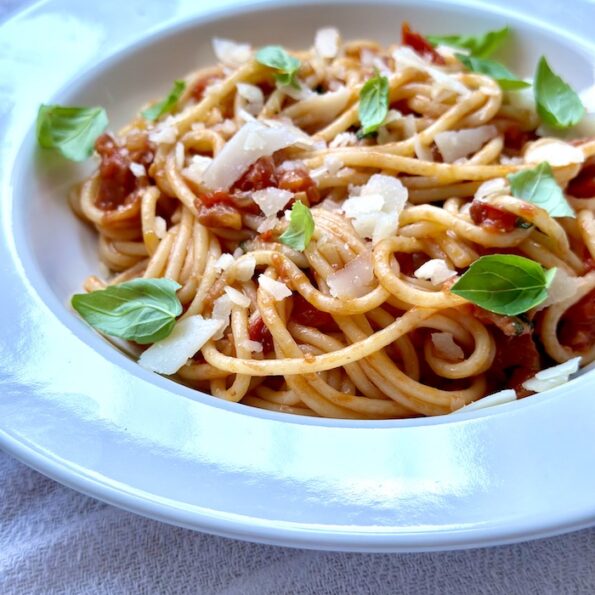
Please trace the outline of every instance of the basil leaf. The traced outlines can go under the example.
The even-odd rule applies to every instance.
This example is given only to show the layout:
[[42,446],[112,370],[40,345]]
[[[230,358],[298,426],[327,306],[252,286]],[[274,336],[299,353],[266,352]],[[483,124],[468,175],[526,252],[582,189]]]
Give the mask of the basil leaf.
[[486,58],[499,48],[510,33],[510,27],[506,26],[499,30],[488,32],[482,35],[474,36],[453,35],[447,36],[427,36],[428,41],[435,46],[440,44],[468,50],[472,56],[480,58]]
[[55,149],[68,159],[75,161],[82,161],[90,157],[93,151],[95,142],[108,125],[108,119],[105,110],[100,107],[68,107],[57,105],[40,105],[36,124],[37,138],[41,147],[49,149]]
[[525,201],[535,204],[544,209],[553,217],[575,217],[575,213],[565,197],[553,174],[550,164],[542,161],[537,167],[508,175],[512,195]]
[[300,252],[306,248],[312,237],[315,226],[313,217],[309,208],[300,201],[296,201],[292,207],[290,217],[290,224],[284,232],[279,238],[280,242]]
[[71,302],[72,306],[88,324],[105,334],[133,341],[142,344],[152,343],[165,338],[170,334],[179,315],[183,310],[175,291],[180,288],[179,284],[167,279],[136,279],[131,281],[89,293],[73,295]]
[[530,86],[530,84],[518,78],[504,66],[497,61],[467,56],[463,54],[456,54],[456,56],[469,70],[490,76],[498,83],[503,90],[515,90],[525,88]]
[[175,80],[172,88],[165,99],[142,111],[141,114],[146,120],[155,121],[165,114],[170,112],[173,110],[186,87],[185,81],[181,80]]
[[538,64],[534,81],[534,93],[538,114],[544,123],[555,128],[566,128],[576,125],[583,117],[585,109],[577,93],[564,81],[552,71],[546,59],[542,56]]
[[549,287],[555,274],[555,267],[546,271],[541,265],[534,261],[524,257],[509,254],[484,256],[477,259],[452,287],[451,292],[489,311],[504,315],[513,316],[526,312],[546,299]]
[[296,76],[301,64],[298,59],[288,54],[281,46],[275,45],[266,46],[257,51],[255,57],[256,61],[266,66],[276,69],[279,72],[275,74],[275,78],[280,85],[290,85],[299,89],[299,85],[296,80]]
[[359,114],[359,118],[362,125],[361,135],[366,135],[377,130],[382,124],[387,116],[389,104],[389,89],[387,77],[378,74],[367,81],[363,86],[360,92],[359,106],[358,110]]

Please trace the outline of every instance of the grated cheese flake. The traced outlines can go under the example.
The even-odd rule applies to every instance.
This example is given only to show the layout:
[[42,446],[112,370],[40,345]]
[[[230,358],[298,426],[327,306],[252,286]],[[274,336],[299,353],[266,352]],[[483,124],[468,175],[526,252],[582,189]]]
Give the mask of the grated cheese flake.
[[271,296],[276,301],[281,301],[293,294],[286,284],[270,278],[263,274],[258,277],[259,286]]
[[441,285],[448,279],[456,275],[456,271],[449,268],[445,260],[441,259],[431,259],[422,265],[414,272],[414,276],[419,279],[429,280],[433,286],[437,286]]

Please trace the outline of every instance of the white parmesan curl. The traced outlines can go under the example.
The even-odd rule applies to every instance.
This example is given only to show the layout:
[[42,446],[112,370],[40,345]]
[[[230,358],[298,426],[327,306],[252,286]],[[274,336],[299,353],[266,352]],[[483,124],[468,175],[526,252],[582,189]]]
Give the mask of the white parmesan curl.
[[176,372],[196,353],[200,350],[205,343],[221,330],[221,321],[204,319],[201,315],[194,315],[177,322],[169,336],[155,343],[141,354],[139,361],[141,366],[152,371],[168,375]]
[[370,252],[364,252],[349,262],[341,269],[329,275],[326,281],[331,295],[337,298],[356,298],[365,295],[374,288],[374,276],[372,258]]
[[231,40],[220,38],[213,38],[212,42],[214,53],[219,61],[230,68],[237,68],[251,59],[252,52],[250,44],[243,44]]
[[532,378],[524,382],[522,386],[527,390],[538,392],[542,392],[562,385],[569,381],[570,375],[578,371],[580,365],[581,357],[580,356],[571,359],[563,363],[546,369],[539,372]]
[[286,284],[270,278],[263,274],[258,277],[259,286],[271,296],[276,301],[281,301],[293,294]]
[[422,265],[414,272],[414,276],[419,279],[429,280],[432,285],[436,286],[440,286],[447,280],[456,275],[456,271],[449,268],[445,260],[441,259],[431,259]]
[[337,29],[331,27],[327,27],[318,30],[316,33],[314,46],[317,54],[322,58],[331,59],[337,56],[339,50],[340,36]]
[[478,151],[487,142],[498,135],[498,131],[496,127],[492,125],[479,126],[481,127],[440,132],[436,135],[434,140],[445,162],[452,163],[458,160]]
[[431,333],[431,340],[436,352],[439,356],[451,361],[460,361],[464,359],[464,353],[462,349],[454,340],[452,333],[448,332]]

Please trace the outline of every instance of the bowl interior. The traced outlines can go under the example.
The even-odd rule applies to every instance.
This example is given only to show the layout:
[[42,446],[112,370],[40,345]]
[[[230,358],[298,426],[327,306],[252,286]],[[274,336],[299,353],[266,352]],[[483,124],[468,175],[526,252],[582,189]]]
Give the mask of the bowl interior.
[[[323,26],[337,26],[345,39],[368,38],[388,43],[399,39],[401,21],[409,21],[413,28],[424,33],[477,33],[510,25],[514,33],[501,57],[520,76],[531,76],[539,56],[545,54],[554,68],[579,90],[593,85],[592,57],[588,50],[564,34],[536,23],[476,7],[437,4],[433,2],[375,3],[346,3],[332,2],[312,4],[307,2],[298,6],[256,7],[241,13],[223,14],[210,20],[203,20],[157,35],[121,52],[73,81],[55,97],[47,98],[47,102],[76,105],[100,105],[106,107],[110,120],[110,128],[116,129],[128,121],[143,103],[164,94],[175,79],[196,68],[215,62],[210,40],[215,36],[250,42],[255,46],[277,43],[293,48],[302,48],[311,45],[316,30]],[[80,290],[83,278],[98,271],[97,242],[94,232],[76,219],[68,206],[67,195],[72,184],[81,179],[95,167],[96,163],[74,165],[36,148],[33,130],[20,153],[14,183],[13,226],[18,250],[30,279],[42,297],[66,325],[79,331],[80,324],[68,307],[69,296]],[[89,342],[101,342],[92,332],[84,335]],[[114,362],[123,356],[114,350]]]

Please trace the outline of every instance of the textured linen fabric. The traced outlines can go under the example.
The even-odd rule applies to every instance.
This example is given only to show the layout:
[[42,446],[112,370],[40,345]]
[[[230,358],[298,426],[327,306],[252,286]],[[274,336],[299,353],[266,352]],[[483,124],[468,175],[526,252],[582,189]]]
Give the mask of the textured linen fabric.
[[595,594],[595,528],[564,536],[515,545],[466,551],[420,554],[362,554],[319,552],[253,544],[201,534],[152,521],[99,502],[62,486],[19,463],[4,453],[0,453],[0,591],[1,595],[74,594],[110,594],[327,595],[389,594],[412,595],[455,594]]

